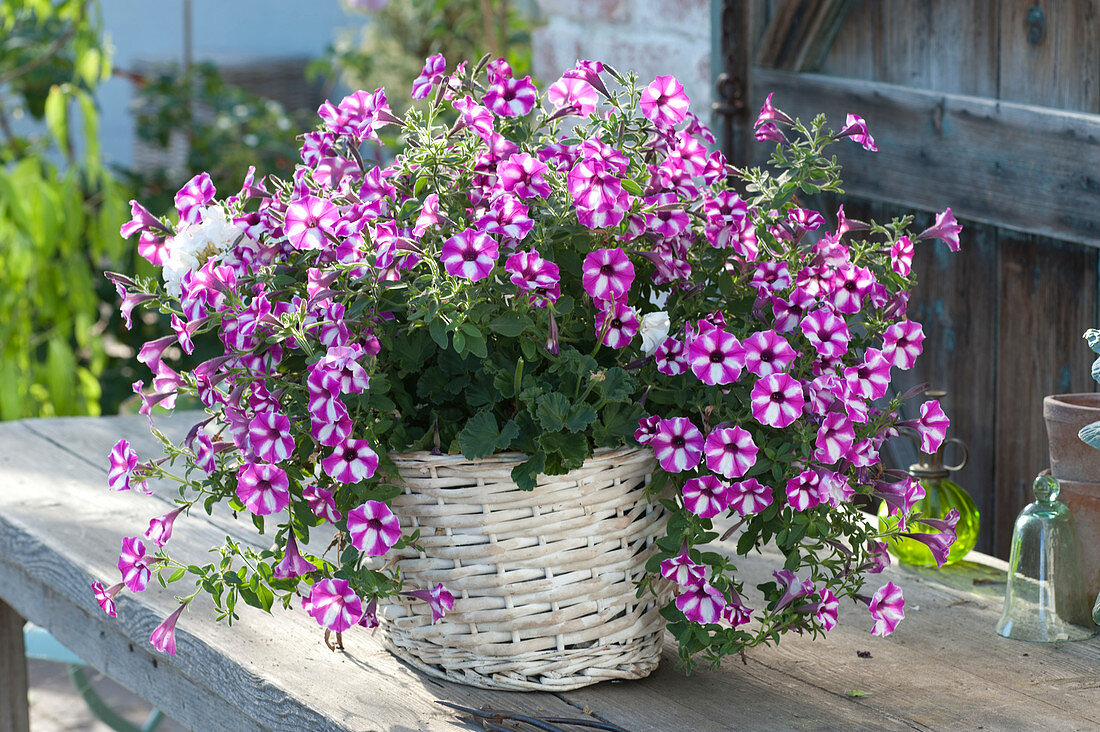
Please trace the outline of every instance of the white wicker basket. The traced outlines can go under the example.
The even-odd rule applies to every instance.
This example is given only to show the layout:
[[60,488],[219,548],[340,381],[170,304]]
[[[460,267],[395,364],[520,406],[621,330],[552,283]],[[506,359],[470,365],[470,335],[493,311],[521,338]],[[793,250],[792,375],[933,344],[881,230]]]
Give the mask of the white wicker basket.
[[429,674],[465,684],[492,689],[566,691],[609,679],[632,679],[647,676],[658,666],[664,624],[658,610],[668,597],[637,596],[636,585],[667,521],[662,507],[648,503],[644,494],[653,468],[652,451],[628,448],[599,452],[579,469],[562,476],[541,476],[534,491],[522,491],[511,481],[510,470],[524,457],[508,453],[481,460],[468,460],[460,456],[411,453],[393,457],[405,483],[405,492],[391,503],[405,530],[419,528],[423,553],[410,549],[400,554],[399,566],[408,583],[427,589],[441,582],[456,596],[454,608],[444,620],[433,625],[427,603],[406,598],[384,609],[380,628],[383,641],[394,654]]

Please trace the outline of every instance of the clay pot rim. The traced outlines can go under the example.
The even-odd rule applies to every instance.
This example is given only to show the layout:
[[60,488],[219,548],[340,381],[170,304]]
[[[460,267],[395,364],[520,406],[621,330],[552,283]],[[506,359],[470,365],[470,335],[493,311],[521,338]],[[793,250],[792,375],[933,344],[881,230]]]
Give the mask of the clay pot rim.
[[1048,395],[1044,397],[1044,406],[1047,413],[1052,409],[1094,413],[1100,418],[1100,392],[1079,392],[1062,394]]

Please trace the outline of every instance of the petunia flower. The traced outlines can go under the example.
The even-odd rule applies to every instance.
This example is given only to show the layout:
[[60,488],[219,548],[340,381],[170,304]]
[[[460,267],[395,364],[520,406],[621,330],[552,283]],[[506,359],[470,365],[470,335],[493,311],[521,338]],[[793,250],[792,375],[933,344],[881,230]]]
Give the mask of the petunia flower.
[[656,433],[657,426],[662,419],[657,415],[653,415],[649,417],[638,419],[638,428],[634,433],[635,440],[641,445],[645,445],[649,444]]
[[116,491],[125,491],[135,487],[148,494],[152,493],[144,480],[135,481],[134,478],[138,471],[138,456],[126,439],[120,439],[113,447],[109,455],[109,466],[107,480],[109,488]]
[[703,583],[705,576],[705,567],[692,561],[685,550],[676,556],[662,561],[659,569],[661,576],[674,582],[679,586],[685,588],[697,588]]
[[682,488],[682,494],[685,508],[695,514],[703,518],[711,518],[726,510],[731,499],[728,485],[711,474],[686,480]]
[[249,443],[253,453],[261,462],[272,463],[278,463],[288,459],[292,455],[295,448],[295,442],[293,437],[290,433],[291,425],[290,421],[286,416],[273,411],[262,411],[257,413],[249,423]]
[[357,624],[363,615],[363,608],[361,600],[351,588],[347,581],[342,579],[322,579],[312,585],[308,599],[303,597],[302,606],[322,627],[337,632],[344,632]]
[[878,150],[873,139],[869,133],[864,119],[860,116],[848,113],[846,117],[845,125],[836,136],[837,138],[848,137],[862,146],[865,150],[877,152]]
[[612,167],[602,160],[587,156],[573,166],[566,178],[567,189],[577,210],[578,221],[584,226],[594,229],[615,227],[621,222],[626,212],[631,207],[633,199],[625,190],[620,179]]
[[708,583],[704,582],[695,587],[686,589],[675,598],[675,606],[682,612],[687,620],[701,624],[715,623],[721,620],[723,611],[726,606],[726,599],[721,592]]
[[273,568],[272,575],[278,579],[289,579],[301,576],[317,570],[316,566],[300,555],[293,529],[289,529],[283,559]]
[[515,246],[530,233],[535,224],[528,214],[530,209],[515,196],[503,192],[493,199],[487,212],[477,220],[476,226],[487,234],[495,234],[500,236],[504,244],[511,247]]
[[560,273],[557,265],[545,259],[533,249],[525,252],[516,252],[510,255],[505,263],[505,270],[511,274],[510,281],[522,291],[527,292],[530,302],[538,307],[545,307],[557,301],[560,296]]
[[698,464],[702,456],[704,440],[702,434],[688,418],[676,417],[669,419],[662,419],[659,423],[650,444],[662,469],[668,472],[676,473],[693,468]]
[[331,454],[320,461],[325,474],[339,482],[347,484],[354,484],[359,483],[372,477],[377,469],[379,460],[378,456],[366,440],[353,439],[349,437],[342,443],[335,446]]
[[926,454],[934,454],[943,443],[950,421],[944,412],[938,400],[930,400],[921,404],[920,415],[917,428],[921,438],[921,451]]
[[939,238],[948,244],[950,251],[959,251],[960,245],[958,236],[962,228],[953,215],[950,208],[937,215],[933,225],[917,235],[916,239]]
[[144,535],[148,539],[152,541],[159,547],[164,547],[171,538],[175,520],[187,508],[182,506],[162,516],[151,519],[148,527]]
[[453,609],[456,597],[440,583],[433,588],[429,590],[404,591],[399,594],[419,599],[427,603],[431,611],[433,624],[442,618]]
[[690,368],[685,354],[686,350],[682,342],[674,338],[665,338],[663,342],[658,346],[654,353],[656,367],[658,372],[670,376],[676,376],[684,373]]
[[[944,527],[936,533],[910,532],[903,532],[899,535],[927,545],[938,567],[943,567],[957,538],[956,530],[954,524],[950,522],[941,522]],[[918,521],[931,525],[929,521],[923,519]],[[955,510],[955,523],[958,519],[958,514]]]
[[766,98],[755,122],[753,127],[759,127],[764,124],[769,123],[781,122],[789,125],[795,123],[790,117],[773,106],[772,101],[774,93],[769,93]]
[[892,582],[889,582],[874,593],[869,602],[869,610],[875,622],[872,630],[872,634],[884,637],[892,633],[898,624],[904,617],[904,600],[902,590]]
[[328,236],[335,236],[337,224],[340,218],[338,209],[332,202],[315,196],[309,195],[291,202],[287,207],[283,229],[287,239],[294,248],[300,250],[326,249],[330,243]]
[[704,450],[708,469],[729,479],[742,477],[756,463],[758,449],[748,431],[738,426],[715,428],[706,438]]
[[740,376],[744,365],[744,353],[741,344],[733,334],[719,328],[710,328],[700,332],[688,340],[686,346],[686,358],[693,372],[706,385],[722,385],[736,382]]
[[426,195],[420,212],[412,230],[412,235],[417,238],[423,236],[426,231],[443,221],[439,211],[439,197],[437,193],[431,193]]
[[658,311],[645,314],[641,319],[639,331],[642,338],[641,351],[647,356],[653,355],[660,345],[666,340],[670,325],[669,314],[665,311]]
[[551,194],[551,187],[544,177],[548,166],[526,153],[516,153],[510,155],[496,166],[497,185],[502,192],[511,193],[520,199],[537,198],[548,198]]
[[852,500],[855,492],[850,483],[847,475],[819,468],[818,472],[820,477],[819,490],[820,503],[829,505],[836,508]]
[[426,58],[420,74],[412,83],[411,99],[425,99],[430,95],[432,87],[440,82],[446,69],[446,60],[442,54],[436,54]]
[[551,85],[547,90],[546,98],[553,108],[561,112],[579,115],[585,117],[595,111],[599,99],[597,90],[584,79],[563,76]]
[[336,509],[333,493],[314,484],[310,484],[302,488],[302,496],[313,514],[318,517],[334,524],[342,518],[342,513]]
[[780,335],[775,330],[757,331],[742,341],[743,364],[746,370],[758,376],[766,376],[773,373],[785,371],[798,356],[798,352]]
[[194,176],[176,193],[174,201],[179,216],[180,224],[187,223],[193,224],[201,222],[203,208],[215,198],[216,190],[209,173],[203,172]]
[[814,617],[826,631],[832,630],[838,622],[839,601],[835,594],[827,587],[821,587],[813,598],[815,602],[805,609],[813,613]]
[[925,337],[921,324],[913,321],[906,320],[890,325],[883,334],[883,343],[882,352],[892,366],[905,370],[912,368],[922,351],[922,343]]
[[731,498],[729,508],[744,516],[758,513],[772,504],[773,500],[771,487],[762,484],[754,478],[749,478],[743,481],[733,483],[730,487]]
[[811,579],[800,580],[792,571],[784,569],[771,572],[776,579],[778,588],[783,592],[774,604],[773,612],[777,612],[786,607],[796,600],[814,593],[815,589]]
[[473,229],[467,229],[445,241],[441,250],[440,257],[447,272],[453,276],[464,278],[474,282],[488,277],[499,255],[497,242],[486,233]]
[[890,253],[891,268],[896,273],[902,277],[908,277],[911,271],[914,254],[914,247],[913,243],[908,236],[902,236],[891,246]]
[[752,278],[751,283],[759,292],[764,291],[775,293],[781,292],[791,285],[791,277],[789,269],[786,263],[782,261],[764,261],[756,263]]
[[150,637],[150,641],[154,648],[160,652],[172,655],[176,654],[176,649],[175,630],[180,616],[187,607],[188,603],[183,603],[159,625],[153,630]]
[[671,75],[659,76],[650,84],[642,90],[639,100],[639,108],[644,116],[656,124],[660,128],[669,128],[683,121],[690,106],[690,101],[682,85]]
[[92,581],[91,586],[97,603],[106,614],[111,617],[117,617],[117,612],[114,598],[126,584],[120,582],[106,589],[100,581]]
[[804,511],[816,506],[821,502],[820,491],[820,475],[814,470],[808,469],[803,471],[798,475],[788,480],[785,491],[788,504],[797,511]]
[[517,117],[527,115],[535,105],[538,92],[529,75],[521,79],[498,76],[485,92],[483,99],[486,104],[495,115],[506,117]]
[[775,330],[780,333],[788,333],[794,330],[805,316],[817,303],[817,299],[808,293],[805,289],[796,286],[787,299],[774,295],[769,296],[775,318],[774,325]]
[[633,310],[622,302],[617,301],[597,311],[595,325],[597,334],[602,334],[601,343],[615,349],[626,347],[638,332],[639,322]]
[[814,459],[826,465],[831,465],[842,459],[847,458],[855,442],[855,431],[852,423],[845,414],[830,411],[825,417],[819,429],[815,443]]
[[864,359],[862,363],[844,369],[844,378],[852,393],[864,399],[873,400],[884,396],[889,387],[891,362],[880,350],[869,348],[865,351]]
[[881,541],[872,541],[870,545],[869,553],[871,557],[871,561],[866,568],[867,573],[876,574],[880,573],[890,566],[892,561],[886,543]]
[[795,379],[786,373],[776,373],[758,379],[750,392],[751,410],[753,417],[762,424],[778,428],[787,427],[801,416],[805,403],[802,385]]
[[132,592],[140,592],[145,590],[151,577],[150,563],[145,551],[144,543],[136,537],[125,537],[123,541],[123,547],[117,562],[117,566],[121,573],[125,586]]
[[245,463],[238,472],[236,495],[249,511],[257,515],[268,515],[280,512],[289,505],[289,483],[286,473],[278,466],[261,463]]
[[485,107],[476,103],[471,96],[467,95],[461,99],[457,99],[452,102],[454,109],[460,113],[460,119],[463,125],[471,129],[484,140],[488,140],[494,133],[494,118],[492,112]]
[[582,284],[586,293],[597,300],[616,301],[623,297],[629,291],[635,275],[634,266],[621,248],[604,248],[595,250],[586,255],[582,265]]
[[759,142],[772,141],[785,144],[788,143],[788,139],[779,127],[773,122],[768,121],[758,125],[754,129],[754,139]]
[[862,309],[864,300],[868,295],[876,281],[872,272],[864,267],[858,267],[850,263],[846,263],[837,269],[832,285],[830,300],[837,312],[844,314],[853,314],[858,312]]
[[401,536],[399,520],[384,502],[369,500],[360,506],[348,512],[347,525],[352,544],[369,556],[381,556],[397,543]]

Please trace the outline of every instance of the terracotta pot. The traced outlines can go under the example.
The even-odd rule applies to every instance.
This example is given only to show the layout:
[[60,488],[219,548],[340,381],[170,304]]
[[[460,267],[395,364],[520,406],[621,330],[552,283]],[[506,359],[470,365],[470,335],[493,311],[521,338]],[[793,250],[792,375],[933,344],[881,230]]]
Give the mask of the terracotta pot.
[[1057,479],[1075,481],[1083,483],[1100,483],[1100,450],[1090,447],[1079,439],[1078,432],[1081,428],[1100,419],[1100,393],[1078,393],[1072,394],[1049,395],[1044,398],[1043,407],[1048,436],[1051,474]]

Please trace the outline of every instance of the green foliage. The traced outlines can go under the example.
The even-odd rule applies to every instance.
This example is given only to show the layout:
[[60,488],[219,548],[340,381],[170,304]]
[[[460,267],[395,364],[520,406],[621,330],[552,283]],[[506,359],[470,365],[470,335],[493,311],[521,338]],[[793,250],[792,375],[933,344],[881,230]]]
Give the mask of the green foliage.
[[[111,363],[102,335],[106,322],[102,300],[114,300],[114,291],[101,277],[105,266],[118,267],[128,248],[117,235],[125,216],[126,194],[102,167],[98,139],[98,117],[92,95],[96,85],[110,74],[109,52],[100,44],[98,13],[94,2],[6,0],[0,6],[0,81],[7,86],[0,104],[0,204],[0,419],[100,413],[102,392],[99,380]],[[15,136],[8,120],[27,115],[43,120],[48,135]]]

